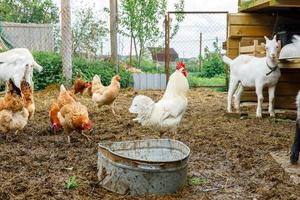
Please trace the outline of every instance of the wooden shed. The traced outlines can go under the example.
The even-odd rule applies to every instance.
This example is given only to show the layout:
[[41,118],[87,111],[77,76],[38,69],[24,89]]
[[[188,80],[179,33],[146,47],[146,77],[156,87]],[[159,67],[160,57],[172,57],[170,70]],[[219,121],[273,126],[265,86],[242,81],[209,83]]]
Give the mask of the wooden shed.
[[[283,45],[289,43],[293,34],[300,34],[300,0],[239,0],[239,11],[240,12],[228,15],[228,37],[226,46],[227,54],[230,58],[236,58],[240,53],[241,46],[254,45],[254,41],[259,43],[264,41],[263,37],[266,36],[271,37],[276,34],[278,38],[282,40]],[[276,89],[275,105],[275,109],[287,109],[294,110],[296,109],[295,100],[296,95],[300,87],[300,59],[298,63],[283,62],[279,64],[282,74]],[[241,99],[242,102],[256,102],[256,95],[253,89],[247,88]],[[265,102],[268,102],[267,90],[264,91]]]

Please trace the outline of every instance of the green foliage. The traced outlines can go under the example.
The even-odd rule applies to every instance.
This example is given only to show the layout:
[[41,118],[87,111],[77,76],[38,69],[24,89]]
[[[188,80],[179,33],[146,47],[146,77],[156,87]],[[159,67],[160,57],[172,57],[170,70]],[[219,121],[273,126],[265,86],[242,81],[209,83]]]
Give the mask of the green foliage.
[[69,177],[69,178],[65,183],[64,188],[67,189],[76,189],[79,185],[76,180],[76,177],[74,176],[73,176]]
[[16,22],[21,23],[57,23],[59,20],[58,9],[55,5],[52,0],[21,0],[23,1],[17,0],[0,0],[0,21]]
[[60,55],[55,53],[38,52],[34,52],[33,55],[35,59],[43,68],[42,72],[39,73],[34,70],[33,80],[35,84],[35,89],[43,89],[49,85],[49,84],[56,83],[63,83],[64,81],[61,68],[62,64],[62,60]]
[[107,35],[109,31],[106,26],[106,22],[99,19],[100,13],[96,12],[92,6],[88,5],[81,7],[75,11],[76,20],[73,25],[72,31],[73,35],[73,52],[80,53],[85,51],[89,51],[95,55],[95,54],[103,48],[104,39]]
[[[38,73],[39,72],[34,71],[34,75],[33,79],[35,84],[35,89],[43,89],[50,84],[60,84],[65,82],[64,78],[62,74],[62,59],[60,55],[56,53],[42,52],[36,52],[32,54],[36,60],[43,68],[42,72]],[[88,61],[88,60],[81,58],[73,58],[73,79],[76,78],[77,73],[80,72],[83,79],[91,81],[94,75],[97,74],[101,76],[101,80],[104,85],[109,85],[112,77],[116,74],[112,65],[108,62],[106,62],[95,60]],[[121,82],[121,87],[125,88],[132,86],[133,80],[131,74],[122,69],[121,69],[119,73],[122,79]]]
[[179,0],[179,2],[174,4],[175,10],[175,11],[179,11],[180,12],[175,14],[175,20],[173,21],[171,17],[170,28],[171,35],[170,33],[171,40],[175,35],[176,35],[179,29],[179,24],[184,20],[185,14],[183,13],[179,13],[182,11],[184,11],[184,0]]
[[207,77],[210,78],[220,74],[224,74],[225,72],[225,64],[222,60],[221,56],[220,49],[218,46],[218,39],[216,39],[213,43],[214,50],[212,51],[209,50],[207,46],[204,50],[204,58],[199,58],[202,59],[202,63],[203,63],[201,71],[203,77]]
[[199,59],[189,59],[185,61],[184,61],[186,65],[188,68],[188,72],[199,72],[200,70],[200,66]]

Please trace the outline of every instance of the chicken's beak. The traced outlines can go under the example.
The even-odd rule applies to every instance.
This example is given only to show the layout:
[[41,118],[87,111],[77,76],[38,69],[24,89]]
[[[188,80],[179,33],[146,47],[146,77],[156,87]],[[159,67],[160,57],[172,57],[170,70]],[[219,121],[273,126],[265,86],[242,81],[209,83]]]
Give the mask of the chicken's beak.
[[50,125],[50,128],[53,133],[59,132],[61,129],[59,128],[57,123],[52,123],[54,124]]
[[90,130],[92,127],[92,121],[89,120],[88,123],[85,124],[84,129]]

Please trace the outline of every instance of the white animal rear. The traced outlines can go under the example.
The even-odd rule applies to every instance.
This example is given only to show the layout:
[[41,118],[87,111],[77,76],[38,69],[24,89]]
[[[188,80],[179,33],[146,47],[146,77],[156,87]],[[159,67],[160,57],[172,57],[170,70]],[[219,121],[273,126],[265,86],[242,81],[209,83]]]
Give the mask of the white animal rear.
[[25,78],[25,79],[32,87],[32,83],[33,69],[40,71],[42,70],[42,67],[36,63],[32,55],[28,49],[22,48],[17,48],[1,53],[0,54],[0,80],[3,81],[7,81],[11,78],[15,84],[18,88],[20,88],[20,84],[22,79]]

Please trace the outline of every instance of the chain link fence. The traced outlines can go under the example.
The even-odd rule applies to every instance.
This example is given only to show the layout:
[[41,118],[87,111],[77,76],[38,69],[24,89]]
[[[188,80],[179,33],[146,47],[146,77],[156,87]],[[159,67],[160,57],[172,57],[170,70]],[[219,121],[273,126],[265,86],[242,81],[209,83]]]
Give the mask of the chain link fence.
[[[167,31],[166,38],[166,49],[170,56],[168,57],[166,52],[166,68],[170,68],[171,71],[175,69],[176,61],[180,60],[186,63],[189,74],[188,79],[191,86],[200,87],[215,87],[226,88],[227,72],[226,67],[221,58],[221,54],[223,54],[223,44],[226,40],[227,36],[227,12],[184,12],[180,13],[176,12],[169,12],[166,19],[169,21],[167,24],[169,30],[172,29],[172,22],[177,13],[184,16],[184,20],[179,25],[177,34],[172,38]],[[172,59],[171,52],[175,52],[178,56],[177,59]]]

